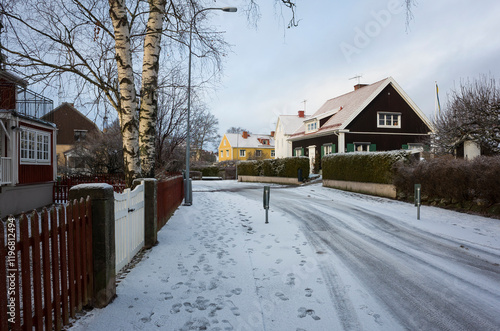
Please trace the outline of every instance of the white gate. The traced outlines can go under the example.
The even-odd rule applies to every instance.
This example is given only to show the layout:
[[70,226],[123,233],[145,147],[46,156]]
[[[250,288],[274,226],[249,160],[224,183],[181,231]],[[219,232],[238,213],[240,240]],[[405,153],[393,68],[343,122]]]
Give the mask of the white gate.
[[115,215],[115,240],[116,262],[116,272],[119,272],[124,266],[130,262],[135,255],[144,245],[144,182],[133,190],[127,189],[122,193],[114,193],[115,205],[114,203]]

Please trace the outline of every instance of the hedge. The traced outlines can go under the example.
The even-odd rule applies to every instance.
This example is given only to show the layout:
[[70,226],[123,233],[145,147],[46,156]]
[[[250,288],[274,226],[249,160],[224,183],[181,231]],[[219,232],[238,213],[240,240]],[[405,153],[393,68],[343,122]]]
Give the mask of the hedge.
[[485,156],[481,156],[469,161],[461,159],[455,159],[451,157],[440,157],[415,163],[397,165],[394,180],[399,195],[413,196],[414,184],[421,184],[423,198],[425,195],[425,200],[447,200],[451,203],[458,203],[473,202],[479,199],[486,205],[500,204],[500,156],[489,157]]
[[192,168],[193,171],[197,171],[201,172],[203,177],[218,177],[219,175],[219,167],[217,166],[207,166],[209,167]]
[[307,178],[309,174],[309,158],[305,157],[290,157],[288,158],[283,158],[264,160],[242,161],[238,163],[237,168],[238,175],[257,176],[283,177],[292,178],[297,178],[298,174],[298,169],[302,169],[303,178]]
[[407,151],[399,150],[398,151],[380,152],[360,152],[333,154],[323,157],[322,161],[323,179],[362,182],[388,184],[392,184],[393,178],[393,166],[399,161],[406,160],[411,153]]

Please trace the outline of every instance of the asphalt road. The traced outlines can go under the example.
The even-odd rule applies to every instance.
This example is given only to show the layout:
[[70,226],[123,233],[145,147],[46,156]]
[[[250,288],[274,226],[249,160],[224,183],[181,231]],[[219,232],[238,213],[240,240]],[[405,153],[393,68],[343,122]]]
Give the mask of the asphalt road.
[[[366,208],[358,197],[351,202],[332,201],[331,197],[316,194],[314,189],[302,190],[291,188],[272,188],[271,208],[287,214],[299,221],[302,230],[318,255],[329,256],[321,260],[321,271],[328,286],[336,314],[345,330],[363,330],[363,323],[357,313],[366,301],[376,302],[382,310],[381,314],[386,314],[405,330],[500,330],[500,254],[488,249],[482,249],[480,245],[467,245],[451,236],[444,237],[400,221],[397,214],[391,215],[380,211],[391,202],[380,198],[380,207],[373,204],[377,199],[370,198],[372,203]],[[262,201],[262,189],[243,185],[232,191],[249,199]],[[377,313],[373,318],[377,320]]]

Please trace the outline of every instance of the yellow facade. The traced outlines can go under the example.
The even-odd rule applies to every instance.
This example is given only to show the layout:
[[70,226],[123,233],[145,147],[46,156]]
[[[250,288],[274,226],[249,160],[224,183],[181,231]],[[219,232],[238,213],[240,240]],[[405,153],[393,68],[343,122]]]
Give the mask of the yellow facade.
[[275,151],[274,146],[269,146],[249,147],[231,146],[231,145],[226,135],[224,135],[219,145],[218,150],[218,156],[219,162],[233,160],[237,160],[262,159],[275,159]]

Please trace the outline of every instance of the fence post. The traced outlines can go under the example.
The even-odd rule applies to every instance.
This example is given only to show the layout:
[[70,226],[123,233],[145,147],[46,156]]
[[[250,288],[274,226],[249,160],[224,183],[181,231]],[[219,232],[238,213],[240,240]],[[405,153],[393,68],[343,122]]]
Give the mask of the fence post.
[[113,187],[108,184],[98,183],[100,184],[82,184],[72,187],[69,192],[69,199],[71,200],[89,196],[91,197],[92,225],[93,279],[94,277],[92,300],[94,307],[101,308],[105,307],[113,300],[116,295],[116,287],[115,283],[116,271],[115,230],[114,201],[114,194]]
[[132,185],[132,189],[144,182],[144,246],[147,250],[157,244],[157,180],[153,178],[145,178],[143,179],[138,179],[134,180]]

